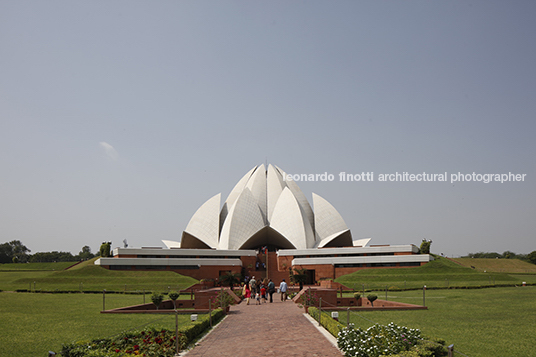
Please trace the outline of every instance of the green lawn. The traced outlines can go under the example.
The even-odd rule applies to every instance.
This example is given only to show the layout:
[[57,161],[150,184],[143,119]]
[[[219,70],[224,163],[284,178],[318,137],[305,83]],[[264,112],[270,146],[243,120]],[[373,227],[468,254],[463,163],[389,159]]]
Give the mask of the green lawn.
[[0,271],[13,271],[11,270],[18,271],[37,270],[60,271],[72,266],[78,262],[57,262],[55,263],[18,263],[0,264]]
[[[0,290],[7,291],[14,291],[18,289],[26,289],[47,291],[64,290],[72,291],[87,290],[97,291],[105,289],[111,291],[135,291],[139,290],[167,292],[169,290],[176,290],[183,289],[197,282],[195,279],[169,271],[116,271],[108,270],[88,262],[70,269],[57,271],[53,270],[0,270]],[[52,263],[34,263],[38,264],[54,264]]]
[[[103,303],[102,295],[96,294],[49,294],[15,293],[2,292],[0,296],[0,315],[2,319],[0,326],[0,355],[13,357],[26,356],[46,356],[49,351],[60,352],[62,343],[100,338],[110,337],[122,331],[141,327],[150,322],[154,325],[171,329],[175,328],[175,315],[129,314],[100,314]],[[106,309],[143,303],[143,296],[137,295],[110,294],[106,296]],[[181,327],[190,323],[189,315],[179,315]],[[151,302],[147,295],[147,301]]]
[[364,284],[366,289],[377,290],[384,290],[386,286],[389,288],[407,289],[405,288],[421,288],[425,285],[429,287],[477,286],[501,284],[521,284],[524,280],[528,283],[536,283],[536,274],[514,274],[507,272],[486,272],[480,271],[463,266],[444,258],[438,257],[437,259],[423,266],[414,268],[378,269],[364,269],[338,278],[336,281],[352,289],[358,290],[362,290]]
[[[420,329],[426,335],[446,339],[447,345],[454,344],[456,350],[470,357],[530,357],[535,355],[534,331],[536,331],[536,287],[474,289],[466,290],[426,290],[426,304],[429,310],[351,312],[350,322],[365,329],[372,325],[371,321],[383,324],[394,323]],[[390,292],[388,296],[389,300],[418,304],[423,304],[422,291],[405,291],[403,292]],[[340,312],[340,321],[346,324],[346,312]],[[379,299],[385,299],[385,294],[378,294]]]

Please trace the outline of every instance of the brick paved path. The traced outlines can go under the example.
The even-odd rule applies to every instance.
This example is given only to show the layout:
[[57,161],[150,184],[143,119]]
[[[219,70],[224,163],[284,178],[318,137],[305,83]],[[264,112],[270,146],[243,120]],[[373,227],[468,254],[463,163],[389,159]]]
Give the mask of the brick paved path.
[[222,322],[197,346],[186,354],[186,357],[214,357],[218,356],[235,357],[291,356],[310,357],[341,357],[341,352],[329,342],[303,314],[304,311],[291,301],[281,302],[279,294],[274,294],[274,303],[268,303],[260,305],[246,305],[245,301],[237,305],[233,305],[227,318]]

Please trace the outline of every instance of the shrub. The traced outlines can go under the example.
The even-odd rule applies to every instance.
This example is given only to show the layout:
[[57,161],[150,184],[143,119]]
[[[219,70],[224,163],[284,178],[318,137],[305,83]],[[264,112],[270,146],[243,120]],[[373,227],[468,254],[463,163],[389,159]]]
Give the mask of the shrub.
[[384,355],[391,355],[399,353],[402,351],[409,351],[421,338],[420,330],[416,329],[411,329],[391,323],[386,326],[376,324],[365,330],[359,329],[354,329],[352,324],[342,329],[338,336],[337,342],[340,349],[344,352],[346,357],[378,357]]
[[[334,336],[337,337],[339,333],[345,326],[339,322],[333,319],[328,313],[322,311],[320,319],[320,324],[328,331]],[[317,316],[318,318],[318,312],[319,310],[315,307],[310,307],[309,310],[309,314],[313,317]]]
[[[134,355],[141,355],[149,357],[170,357],[175,356],[176,347],[175,342],[175,331],[154,327],[149,327],[141,331],[125,332],[112,338],[96,339],[89,342],[85,341],[77,342],[63,345],[61,355],[65,357],[98,357]],[[209,315],[202,315],[200,319],[186,328],[179,330],[179,350],[183,349],[198,336],[204,332],[209,326]],[[212,317],[214,322],[218,321],[223,315],[221,308],[213,311]]]
[[157,311],[158,310],[160,305],[163,300],[163,295],[159,293],[153,293],[151,297],[151,299],[153,303],[156,307]]
[[353,295],[356,300],[358,300],[361,296],[361,294],[357,292],[356,291]]
[[371,295],[367,295],[367,299],[370,301],[372,306],[374,306],[373,303],[377,298],[377,295],[369,294]]
[[181,295],[177,292],[171,292],[168,294],[169,298],[173,301],[174,308],[176,309],[176,301],[179,297]]

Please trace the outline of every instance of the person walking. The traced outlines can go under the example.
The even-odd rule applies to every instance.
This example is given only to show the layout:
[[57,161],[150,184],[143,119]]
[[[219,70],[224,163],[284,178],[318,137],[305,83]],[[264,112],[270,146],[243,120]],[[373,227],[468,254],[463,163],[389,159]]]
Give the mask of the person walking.
[[268,288],[269,299],[270,303],[273,303],[273,294],[275,291],[275,284],[270,278],[268,285],[267,284]]
[[256,283],[255,276],[252,276],[251,280],[249,281],[249,285],[251,293],[253,296],[254,298],[256,291]]
[[251,291],[249,287],[249,284],[245,284],[243,292],[243,295],[247,302],[247,305],[249,305],[251,296]]
[[283,302],[285,301],[287,297],[287,293],[288,287],[286,281],[285,283],[285,279],[282,279],[282,281],[280,284],[279,288],[281,295],[281,301]]

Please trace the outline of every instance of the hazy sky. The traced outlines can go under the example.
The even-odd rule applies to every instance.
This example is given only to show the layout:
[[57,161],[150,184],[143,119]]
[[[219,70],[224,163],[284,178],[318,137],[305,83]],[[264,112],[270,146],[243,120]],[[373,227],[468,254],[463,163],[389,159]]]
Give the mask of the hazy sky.
[[[78,253],[85,244],[97,251],[101,242],[111,240],[115,248],[126,238],[131,247],[162,245],[161,240],[178,240],[197,207],[220,191],[225,198],[240,178],[255,165],[269,162],[292,174],[329,172],[336,177],[332,182],[298,182],[308,199],[314,191],[336,207],[356,238],[372,237],[371,244],[419,244],[423,238],[432,239],[432,252],[456,256],[479,251],[527,253],[536,249],[536,171],[535,165],[536,143],[536,1],[50,1],[0,1],[0,243],[18,238],[33,252],[58,250]],[[459,173],[527,174],[523,182],[450,182],[450,175]],[[379,182],[379,173],[448,173],[448,182]],[[339,182],[339,173],[374,172],[374,182]]]

